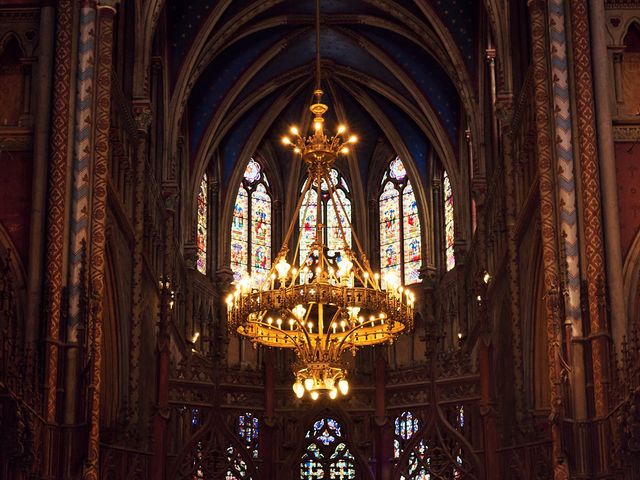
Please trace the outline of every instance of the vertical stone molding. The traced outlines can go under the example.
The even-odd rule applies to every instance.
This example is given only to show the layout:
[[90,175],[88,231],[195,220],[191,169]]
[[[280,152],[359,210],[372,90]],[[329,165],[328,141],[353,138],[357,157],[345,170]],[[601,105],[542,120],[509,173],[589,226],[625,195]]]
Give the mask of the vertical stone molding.
[[99,476],[100,433],[99,424],[100,405],[101,363],[105,254],[105,229],[109,149],[109,140],[113,39],[113,27],[116,10],[114,1],[100,1],[98,5],[98,31],[97,44],[98,59],[96,77],[96,98],[95,155],[93,177],[93,195],[91,209],[91,233],[92,245],[90,257],[90,312],[89,329],[91,360],[91,380],[89,392],[89,431],[87,461],[83,473],[83,480],[97,480]]
[[513,102],[511,95],[499,95],[497,102],[496,110],[500,127],[501,150],[504,163],[506,197],[506,214],[508,234],[507,239],[509,278],[509,288],[511,303],[511,319],[514,380],[515,408],[517,422],[521,423],[525,405],[524,394],[524,380],[521,321],[520,316],[519,265],[516,225],[516,219],[515,206],[516,202],[515,185],[515,176],[513,162],[513,138],[512,134]]
[[604,295],[603,291],[605,278],[601,215],[600,176],[597,155],[596,129],[594,107],[592,68],[590,48],[590,30],[588,20],[587,0],[571,0],[572,44],[573,50],[580,156],[585,245],[586,269],[588,296],[588,307],[592,344],[592,352],[595,410],[596,417],[604,418],[609,412],[608,400],[609,364],[609,343],[608,322],[600,305]]
[[546,26],[545,8],[548,3],[544,0],[528,0],[531,19],[531,33],[535,107],[540,198],[541,227],[543,258],[543,273],[545,288],[545,302],[550,372],[550,414],[552,445],[552,464],[554,480],[569,480],[568,463],[564,453],[562,438],[562,422],[563,412],[562,379],[563,373],[561,343],[561,321],[559,313],[559,277],[554,182],[552,154],[552,140],[550,130],[551,119],[550,74],[547,63]]
[[95,31],[95,7],[86,0],[80,10],[80,15],[76,93],[74,152],[72,174],[73,182],[72,186],[70,248],[69,311],[69,321],[68,332],[69,340],[73,342],[77,341],[78,326],[81,321],[80,298],[82,287],[80,283],[80,275],[83,253],[82,243],[87,240],[91,180],[90,176],[93,155],[92,142],[94,103]]
[[145,179],[148,150],[148,132],[152,117],[151,108],[148,99],[134,103],[134,113],[138,137],[135,156],[134,226],[134,233],[135,239],[133,256],[132,289],[132,314],[130,344],[130,368],[128,413],[129,421],[132,431],[137,431],[140,407],[139,403],[140,395],[139,387],[140,379],[140,352],[141,330],[143,307],[143,287],[144,221],[144,207]]
[[45,406],[44,416],[47,422],[55,422],[58,368],[58,343],[60,335],[61,297],[63,263],[64,231],[66,216],[66,201],[69,123],[70,113],[70,95],[72,44],[73,4],[72,0],[60,0],[57,5],[56,43],[53,97],[51,148],[47,217],[47,240],[45,280],[46,296],[47,335],[46,341]]

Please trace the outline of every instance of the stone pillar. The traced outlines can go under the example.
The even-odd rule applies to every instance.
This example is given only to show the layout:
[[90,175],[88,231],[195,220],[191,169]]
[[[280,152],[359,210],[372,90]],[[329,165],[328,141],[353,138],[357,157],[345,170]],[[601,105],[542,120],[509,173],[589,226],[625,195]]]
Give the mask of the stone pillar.
[[374,352],[375,358],[375,414],[374,421],[376,433],[375,446],[376,444],[376,480],[389,479],[392,473],[392,466],[391,459],[393,455],[393,438],[390,432],[390,428],[389,421],[386,414],[386,371],[387,367],[384,355],[384,349],[381,347],[377,347]]
[[[52,127],[50,151],[51,155],[49,163],[49,184],[47,218],[47,238],[45,284],[47,325],[46,329],[45,348],[46,364],[45,368],[44,417],[47,422],[52,423],[56,421],[56,405],[60,330],[64,237],[64,227],[67,215],[66,196],[67,187],[68,141],[70,129],[70,96],[73,16],[73,2],[69,0],[60,0],[57,5],[56,43],[53,97]],[[44,476],[49,476],[54,472],[49,472]]]
[[[593,85],[587,0],[571,0],[572,39],[574,63],[578,127],[578,137],[580,149],[581,180],[582,186],[581,190],[584,212],[584,233],[589,321],[594,391],[595,416],[602,419],[609,414],[609,401],[608,397],[610,356],[609,351],[610,342],[608,320],[601,306],[605,281],[604,252],[602,239],[600,177],[600,173],[597,159],[595,114],[594,110]],[[599,449],[605,454],[599,463],[603,468],[599,473],[608,472],[608,445],[605,441]]]
[[604,0],[589,0],[589,16],[593,20],[591,34],[591,49],[593,57],[593,75],[596,127],[600,173],[600,185],[602,198],[607,199],[603,204],[603,226],[608,295],[610,305],[613,340],[616,347],[620,349],[627,327],[627,320],[623,294],[624,290],[622,267],[622,257],[620,240],[619,207],[618,201],[613,132],[610,96],[611,81],[609,77],[609,63],[606,40]]
[[152,423],[152,456],[149,479],[154,480],[164,480],[166,473],[166,456],[167,442],[166,435],[169,416],[169,409],[170,343],[169,329],[171,310],[170,304],[172,295],[172,274],[174,250],[174,224],[177,206],[177,187],[173,186],[174,191],[170,191],[165,194],[167,208],[164,226],[163,273],[160,305],[159,326],[157,344],[157,372],[156,411]]
[[90,220],[91,230],[91,249],[89,265],[89,287],[90,297],[89,334],[91,357],[89,396],[88,401],[89,419],[88,452],[83,476],[84,480],[97,480],[99,475],[100,431],[100,402],[101,370],[105,253],[105,230],[109,152],[110,148],[109,139],[113,41],[113,28],[117,0],[100,0],[97,5],[98,15],[96,90],[95,102],[96,106],[95,146],[93,176],[93,191]]
[[511,302],[511,326],[514,381],[515,409],[517,424],[521,425],[525,402],[524,395],[524,376],[520,314],[519,275],[519,262],[515,206],[516,202],[515,183],[515,176],[513,162],[513,139],[511,126],[513,113],[513,100],[511,94],[499,95],[496,107],[500,128],[500,136],[501,154],[504,164],[506,196],[506,210],[509,286],[509,290]]
[[261,466],[261,476],[266,480],[276,479],[276,471],[275,464],[276,460],[277,440],[276,436],[277,428],[275,413],[275,353],[272,348],[260,347],[265,348],[264,353],[264,357],[265,413],[260,438],[260,446],[262,463]]
[[544,284],[546,288],[545,301],[550,373],[550,415],[552,446],[552,464],[554,480],[569,480],[569,467],[564,451],[562,437],[562,424],[564,405],[562,390],[563,366],[559,296],[558,239],[556,225],[554,174],[551,148],[553,144],[550,129],[552,116],[549,92],[550,73],[547,62],[546,25],[545,11],[547,2],[543,0],[528,0],[531,21],[532,53],[538,161]]
[[129,396],[127,413],[130,430],[135,437],[139,427],[140,395],[139,387],[140,379],[140,352],[141,330],[144,300],[143,295],[144,230],[145,181],[148,150],[148,131],[152,118],[150,102],[146,99],[139,99],[134,102],[134,115],[138,135],[135,154],[134,170],[135,174],[134,197],[134,238],[132,284],[132,313],[131,320]]
[[50,3],[45,3],[41,9],[39,35],[39,50],[36,74],[34,82],[36,105],[36,112],[34,124],[34,136],[31,219],[29,232],[30,236],[29,251],[27,296],[25,318],[25,347],[31,359],[35,348],[35,344],[39,328],[38,324],[41,311],[41,283],[43,263],[43,245],[47,186],[48,148],[51,102],[55,16],[55,7]]

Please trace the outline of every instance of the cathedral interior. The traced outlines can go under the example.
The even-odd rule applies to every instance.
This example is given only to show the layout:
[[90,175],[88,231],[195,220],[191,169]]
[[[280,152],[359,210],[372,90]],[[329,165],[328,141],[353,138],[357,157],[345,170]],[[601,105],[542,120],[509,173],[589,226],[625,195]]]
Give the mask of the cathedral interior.
[[640,479],[640,1],[625,0],[0,0],[0,479],[303,480],[491,480]]

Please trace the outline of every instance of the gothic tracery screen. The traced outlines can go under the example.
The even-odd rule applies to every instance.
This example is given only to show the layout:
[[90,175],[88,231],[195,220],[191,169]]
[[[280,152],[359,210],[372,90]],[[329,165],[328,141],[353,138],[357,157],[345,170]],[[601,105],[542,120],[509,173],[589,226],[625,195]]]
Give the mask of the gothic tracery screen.
[[352,480],[356,478],[355,460],[344,440],[342,426],[333,418],[324,418],[316,421],[313,426],[307,433],[306,438],[309,443],[305,452],[300,461],[300,480],[330,479],[335,480]]
[[234,278],[238,281],[242,276],[250,274],[257,283],[265,276],[271,266],[271,229],[272,221],[271,198],[269,191],[269,183],[259,163],[252,158],[247,166],[240,184],[234,206],[231,230],[231,268],[234,273]]
[[380,262],[384,287],[386,277],[390,275],[396,278],[400,282],[408,285],[419,281],[419,271],[422,263],[421,242],[421,228],[416,199],[413,188],[401,159],[397,156],[388,166],[383,176],[382,183],[382,192],[379,197]]

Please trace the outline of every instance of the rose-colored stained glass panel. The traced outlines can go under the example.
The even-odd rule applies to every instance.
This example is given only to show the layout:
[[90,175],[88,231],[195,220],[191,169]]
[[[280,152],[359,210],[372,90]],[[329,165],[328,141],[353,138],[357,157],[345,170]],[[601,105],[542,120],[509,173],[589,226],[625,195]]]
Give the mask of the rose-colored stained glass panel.
[[247,165],[244,174],[244,179],[250,183],[254,183],[260,179],[261,173],[261,167],[259,163],[252,159],[251,159]]
[[260,279],[264,278],[268,271],[271,265],[271,200],[263,184],[259,184],[256,188],[251,197],[251,262],[251,272],[256,284],[261,283]]
[[387,274],[392,274],[400,279],[401,268],[400,235],[400,199],[399,192],[391,182],[387,182],[380,197],[379,202],[380,230],[380,250],[382,282],[384,288],[384,279]]
[[231,268],[234,273],[234,278],[237,280],[243,275],[247,273],[249,244],[248,246],[249,224],[248,220],[249,200],[248,193],[244,187],[240,186],[237,195],[233,213],[231,232]]
[[444,216],[445,242],[446,269],[449,271],[455,267],[455,252],[454,248],[455,238],[454,215],[453,195],[450,181],[446,172],[444,172],[443,179]]
[[208,225],[207,223],[208,201],[208,186],[207,175],[205,174],[202,179],[199,189],[197,199],[197,228],[196,237],[197,253],[196,264],[197,270],[201,273],[206,274],[207,246]]
[[419,281],[419,271],[421,267],[421,241],[420,232],[421,232],[416,199],[410,182],[409,181],[403,191],[403,222],[404,244],[404,283],[408,285]]
[[403,180],[406,176],[406,170],[402,161],[398,158],[397,158],[391,162],[389,166],[389,173],[391,177],[397,180]]

